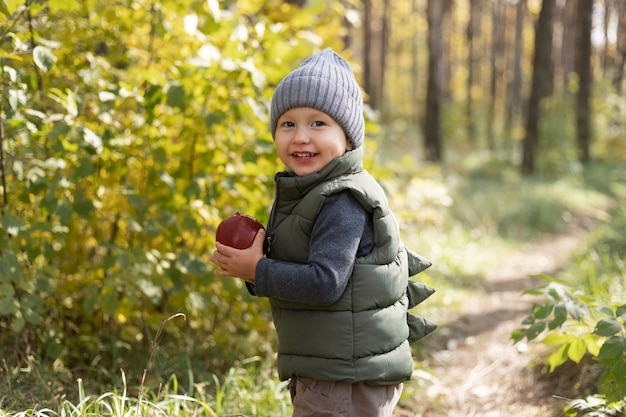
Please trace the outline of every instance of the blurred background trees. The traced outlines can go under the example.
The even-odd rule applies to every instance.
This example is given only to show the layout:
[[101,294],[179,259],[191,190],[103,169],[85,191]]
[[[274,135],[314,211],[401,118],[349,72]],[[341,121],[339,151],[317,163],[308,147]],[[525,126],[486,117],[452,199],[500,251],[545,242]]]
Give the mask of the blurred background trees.
[[[370,150],[383,141],[393,142],[417,159],[448,167],[471,153],[508,161],[526,175],[560,176],[593,159],[622,160],[626,159],[624,81],[626,58],[626,6],[622,0],[336,0],[328,1],[230,0],[0,0],[0,205],[0,357],[34,355],[68,378],[96,372],[103,378],[113,378],[122,362],[143,361],[162,325],[169,338],[158,366],[164,375],[200,355],[216,370],[233,360],[272,349],[271,317],[263,300],[252,301],[238,281],[215,278],[208,262],[218,221],[240,210],[265,222],[272,197],[273,173],[280,168],[267,127],[269,100],[276,83],[305,57],[322,48],[331,46],[351,61],[366,94]],[[186,323],[166,319],[179,312],[185,313]]]
[[[416,140],[428,160],[441,161],[444,147],[468,147],[500,152],[520,165],[520,169],[528,175],[534,173],[539,155],[556,146],[563,150],[571,146],[578,147],[578,161],[583,163],[592,158],[593,150],[604,155],[607,149],[600,135],[595,135],[592,121],[591,91],[610,91],[614,100],[623,92],[624,48],[624,3],[612,0],[600,1],[513,0],[509,1],[415,1],[379,3],[377,8],[363,1],[362,33],[351,38],[362,39],[361,48],[354,48],[363,58],[363,88],[369,93],[369,104],[380,112],[383,122],[398,126],[410,123],[422,133]],[[579,109],[576,114],[566,114],[578,140],[562,132],[561,143],[536,144],[541,138],[538,124],[560,105],[565,105],[572,110]],[[614,120],[620,127],[613,125],[611,129],[623,130],[622,122]],[[569,150],[558,155],[571,155]]]

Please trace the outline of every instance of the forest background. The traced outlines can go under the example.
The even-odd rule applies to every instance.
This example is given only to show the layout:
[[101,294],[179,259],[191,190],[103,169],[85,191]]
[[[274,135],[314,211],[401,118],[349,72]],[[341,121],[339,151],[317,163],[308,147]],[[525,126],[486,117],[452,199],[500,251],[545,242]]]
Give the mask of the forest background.
[[[239,210],[266,222],[273,194],[273,175],[280,167],[267,126],[269,100],[277,82],[311,53],[330,46],[350,60],[367,98],[367,166],[388,189],[408,244],[438,265],[420,278],[449,295],[423,310],[444,321],[453,288],[475,285],[477,264],[489,265],[489,258],[556,229],[573,217],[623,201],[626,146],[624,71],[626,60],[626,5],[621,0],[469,0],[342,1],[92,0],[3,0],[0,4],[0,116],[0,352],[3,379],[0,383],[0,408],[50,406],[68,398],[78,402],[84,386],[95,391],[121,385],[139,393],[181,380],[181,392],[198,394],[200,382],[222,381],[249,361],[271,370],[275,342],[267,302],[251,298],[238,281],[216,278],[208,261],[219,221]],[[592,320],[589,335],[557,342],[560,352],[552,361],[579,359],[580,350],[602,360],[601,345],[609,339],[616,379],[626,374],[624,336],[624,298],[609,297],[591,310],[603,309],[608,316]],[[528,327],[516,336],[534,339],[543,329],[557,330],[565,325],[555,299],[542,310],[529,311]],[[603,245],[611,278],[602,290],[614,296],[623,273],[624,246]],[[549,208],[518,191],[538,188],[555,197]],[[625,388],[609,378],[610,402],[619,401]],[[220,382],[213,384],[210,397],[219,398]],[[568,319],[580,319],[570,305]],[[545,320],[552,313],[556,318],[549,326]]]

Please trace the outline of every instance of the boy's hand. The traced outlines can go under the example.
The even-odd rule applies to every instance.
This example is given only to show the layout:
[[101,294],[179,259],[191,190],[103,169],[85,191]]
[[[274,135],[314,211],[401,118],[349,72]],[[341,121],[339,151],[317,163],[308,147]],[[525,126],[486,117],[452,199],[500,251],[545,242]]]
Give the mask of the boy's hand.
[[237,277],[253,284],[255,281],[255,275],[256,265],[263,256],[263,248],[266,234],[265,230],[261,229],[256,235],[252,246],[246,249],[238,249],[216,242],[216,249],[210,259],[214,263],[220,268],[214,271],[217,275]]

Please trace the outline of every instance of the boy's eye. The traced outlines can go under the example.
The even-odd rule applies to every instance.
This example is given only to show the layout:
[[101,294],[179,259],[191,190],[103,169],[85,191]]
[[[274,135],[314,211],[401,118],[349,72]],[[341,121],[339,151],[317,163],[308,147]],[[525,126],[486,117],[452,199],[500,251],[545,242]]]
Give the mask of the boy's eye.
[[289,121],[287,121],[282,124],[285,127],[293,127],[294,125],[294,123]]
[[315,127],[321,127],[325,125],[326,124],[322,121],[316,121],[311,124]]

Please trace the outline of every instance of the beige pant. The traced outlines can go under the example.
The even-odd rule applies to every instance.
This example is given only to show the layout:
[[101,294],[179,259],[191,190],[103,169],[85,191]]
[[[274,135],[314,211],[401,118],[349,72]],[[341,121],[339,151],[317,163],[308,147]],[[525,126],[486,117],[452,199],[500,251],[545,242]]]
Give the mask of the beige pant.
[[391,417],[394,408],[398,402],[403,388],[403,384],[383,386],[375,386],[363,384],[351,384],[342,382],[322,381],[306,378],[294,378],[288,383],[294,408],[293,417]]

